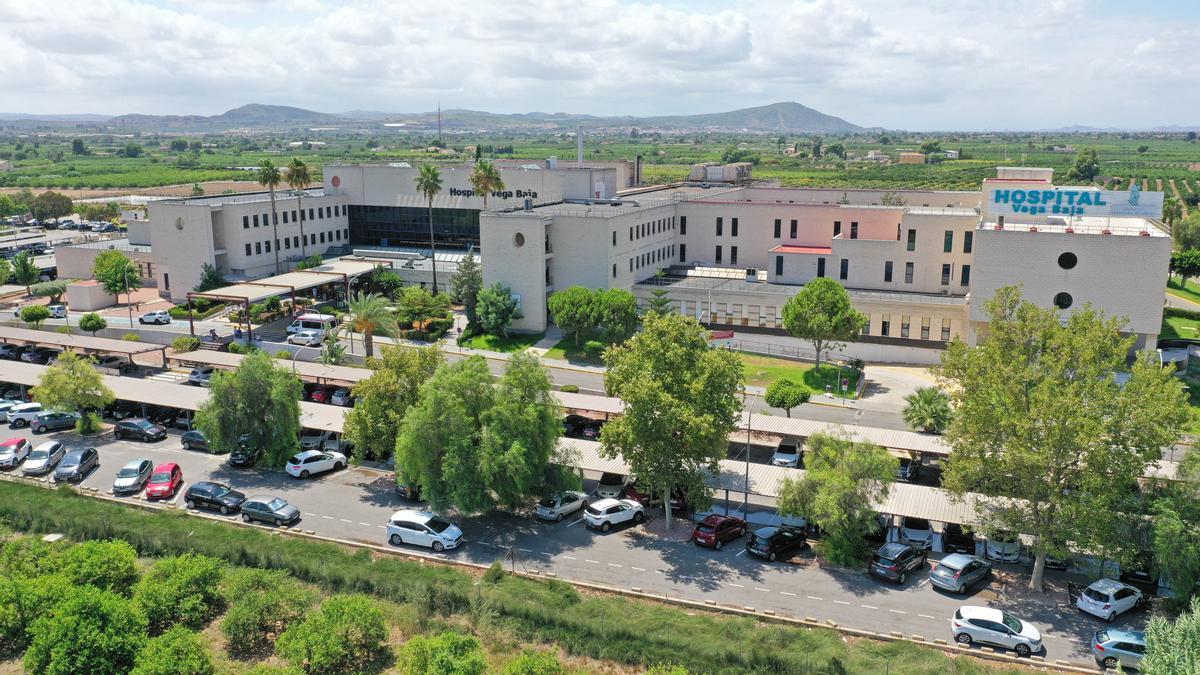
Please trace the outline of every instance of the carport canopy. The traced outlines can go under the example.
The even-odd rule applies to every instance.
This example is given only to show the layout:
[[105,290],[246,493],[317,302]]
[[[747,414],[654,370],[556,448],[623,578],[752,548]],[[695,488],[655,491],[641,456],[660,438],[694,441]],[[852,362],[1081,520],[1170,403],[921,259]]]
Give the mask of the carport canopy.
[[[342,384],[351,386],[371,376],[374,371],[363,368],[297,361],[295,365],[295,373],[300,379],[321,384]],[[169,361],[190,366],[207,365],[229,370],[236,369],[243,359],[242,355],[226,352],[197,350],[191,352],[175,353],[167,357]]]
[[0,341],[9,344],[23,344],[53,347],[65,350],[70,349],[81,354],[112,354],[125,356],[131,359],[135,355],[158,351],[161,355],[163,366],[167,363],[165,351],[167,346],[148,343],[52,332],[0,325]]
[[392,267],[394,260],[357,258],[351,257],[329,260],[319,266],[303,270],[298,270],[251,281],[242,282],[204,292],[192,292],[187,295],[191,298],[205,298],[254,304],[275,296],[302,291],[335,282],[341,282],[360,274],[371,271],[378,267]]

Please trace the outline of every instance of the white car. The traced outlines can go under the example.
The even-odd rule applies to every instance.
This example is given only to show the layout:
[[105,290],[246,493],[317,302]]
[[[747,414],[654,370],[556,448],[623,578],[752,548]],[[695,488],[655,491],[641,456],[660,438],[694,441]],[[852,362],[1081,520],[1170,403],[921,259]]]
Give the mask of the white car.
[[919,550],[930,550],[932,546],[933,534],[932,527],[928,520],[917,518],[906,517],[900,531],[900,535],[901,541],[910,545]]
[[171,323],[171,316],[167,310],[155,310],[142,314],[138,320],[140,324],[167,324]]
[[25,401],[6,399],[0,399],[0,422],[7,422],[8,411],[13,407],[19,405]]
[[341,388],[335,391],[329,400],[332,405],[345,407],[349,407],[352,403],[353,398],[349,389]]
[[287,337],[287,342],[291,344],[313,347],[322,345],[323,336],[319,331],[311,330],[303,330],[292,334]]
[[405,544],[427,546],[438,552],[459,547],[462,543],[463,537],[462,531],[458,527],[430,512],[407,509],[394,512],[386,527],[388,541],[393,545],[397,546]]
[[34,476],[46,474],[53,470],[65,454],[65,447],[60,441],[49,441],[40,444],[32,449],[22,468],[23,476]]
[[786,438],[780,441],[771,459],[771,464],[775,466],[794,468],[799,466],[802,449],[801,443],[796,439]]
[[984,643],[1014,650],[1020,657],[1026,657],[1043,649],[1040,631],[1030,623],[1019,619],[997,609],[978,606],[964,606],[956,611],[951,622],[953,639],[959,644],[968,646],[975,642]]
[[572,491],[562,491],[539,501],[536,508],[536,516],[545,520],[560,521],[566,516],[587,507],[587,496],[584,492]]
[[30,403],[23,403],[9,408],[7,418],[10,426],[17,428],[26,427],[33,423],[41,413],[45,411],[41,403],[32,402]]
[[1117,615],[1139,607],[1143,601],[1143,595],[1141,591],[1134,587],[1116,580],[1103,578],[1094,582],[1081,592],[1076,603],[1077,608],[1085,612],[1112,622]]
[[[59,319],[63,319],[67,317],[67,310],[65,305],[57,304],[59,305],[47,305],[46,308],[49,312],[48,318]],[[20,318],[23,307],[21,307],[14,310],[14,315],[16,318]]]
[[211,366],[196,366],[190,372],[187,379],[189,384],[206,387],[211,386],[211,381],[215,368]]
[[15,468],[18,464],[26,459],[30,453],[31,445],[27,439],[21,438],[11,438],[0,443],[0,467],[10,469]]
[[985,555],[989,559],[1001,562],[1014,563],[1019,561],[1020,555],[1020,543],[1015,534],[1004,532],[988,538],[985,545]]
[[313,450],[301,452],[289,459],[285,469],[289,475],[299,478],[306,478],[311,475],[340,469],[346,466],[346,457],[342,453],[334,452],[324,452]]
[[608,532],[613,526],[629,522],[640,523],[644,520],[644,506],[635,500],[605,498],[591,504],[584,509],[584,519],[586,526]]
[[332,438],[332,433],[327,431],[321,431],[309,429],[304,429],[300,437],[299,442],[301,450],[317,450],[325,447],[326,442]]

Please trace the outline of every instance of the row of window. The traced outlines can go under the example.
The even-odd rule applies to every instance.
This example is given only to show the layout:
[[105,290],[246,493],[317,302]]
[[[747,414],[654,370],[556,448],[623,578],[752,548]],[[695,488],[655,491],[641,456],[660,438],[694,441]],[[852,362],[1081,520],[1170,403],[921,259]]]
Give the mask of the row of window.
[[[344,239],[349,240],[349,229],[342,229],[329,232],[324,232],[294,236],[275,240],[275,246],[277,250],[290,250],[294,248],[299,249],[303,246],[311,246],[321,244],[340,242]],[[268,240],[264,242],[245,243],[245,256],[268,254],[272,252],[272,242]]]
[[[731,218],[730,223],[730,236],[737,237],[739,229],[739,218]],[[716,236],[723,236],[723,217],[717,217],[715,222]]]
[[[279,214],[282,213],[282,222],[286,224],[293,222],[309,221],[347,215],[347,205],[335,205],[334,206],[314,207],[307,208],[307,215],[304,209],[299,210],[293,209],[276,212],[274,224],[279,224]],[[243,229],[271,225],[270,213],[263,213],[260,220],[259,214],[243,215]]]
[[[941,285],[949,286],[952,279],[953,264],[942,264],[942,272]],[[970,285],[971,265],[965,264],[960,267],[960,285],[965,287]],[[912,284],[914,277],[914,262],[905,262],[904,284]],[[891,283],[893,279],[893,261],[885,261],[883,277],[884,283]],[[775,274],[778,278],[784,274],[784,264],[785,256],[778,254],[775,258]],[[839,279],[843,281],[848,280],[848,259],[840,259]],[[825,277],[825,258],[817,258],[818,268],[817,277]],[[736,264],[736,247],[732,247],[732,264]],[[718,245],[716,255],[717,263],[720,263],[721,250]]]
[[[729,265],[736,265],[738,257],[738,246],[729,246],[730,256]],[[723,264],[722,259],[722,246],[719,245],[715,247],[715,264],[719,265]]]
[[[644,237],[668,231],[675,230],[675,217],[671,216],[630,227],[628,237],[631,242]],[[617,235],[615,231],[612,232],[612,245],[617,246]],[[686,222],[686,217],[682,219]]]
[[[892,314],[883,314],[881,318],[879,336],[891,337],[892,325]],[[930,340],[931,321],[930,317],[920,317],[920,340]],[[910,338],[911,316],[901,315],[899,338]],[[951,319],[944,317],[941,321],[940,341],[947,341],[951,340]],[[861,331],[863,335],[870,335],[871,327],[870,314]]]
[[[655,266],[657,263],[665,261],[674,256],[675,244],[666,245],[654,250],[628,259],[630,273],[648,266]],[[616,279],[617,271],[617,267],[614,263],[612,266],[612,277]]]

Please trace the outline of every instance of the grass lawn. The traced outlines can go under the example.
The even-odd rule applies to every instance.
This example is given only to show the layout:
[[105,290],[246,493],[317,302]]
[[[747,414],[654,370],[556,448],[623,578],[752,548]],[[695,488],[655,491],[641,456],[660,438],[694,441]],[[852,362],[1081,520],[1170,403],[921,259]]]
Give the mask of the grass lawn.
[[535,344],[545,336],[542,332],[533,334],[513,334],[506,338],[488,334],[476,336],[464,342],[462,346],[469,348],[506,353],[513,353],[521,351]]
[[1200,339],[1200,319],[1193,318],[1182,316],[1170,316],[1164,315],[1162,324],[1160,331],[1159,338],[1181,338]]
[[746,353],[738,353],[742,361],[746,385],[766,387],[779,378],[789,378],[808,387],[815,395],[825,393],[827,385],[833,387],[836,393],[839,372],[850,380],[849,385],[848,398],[854,398],[857,379],[857,373],[848,368],[839,368],[823,363],[819,371],[815,370],[812,363],[800,362],[787,359]]
[[1200,304],[1200,284],[1193,281],[1188,281],[1185,287],[1180,285],[1177,279],[1173,278],[1168,279],[1167,288],[1167,292],[1178,297]]
[[589,340],[600,342],[606,346],[614,343],[602,339],[597,335],[585,334],[580,337],[578,347],[574,335],[569,335],[560,340],[554,347],[545,353],[544,358],[562,360],[593,365],[603,365],[603,359],[599,356],[593,356],[584,352],[584,347]]

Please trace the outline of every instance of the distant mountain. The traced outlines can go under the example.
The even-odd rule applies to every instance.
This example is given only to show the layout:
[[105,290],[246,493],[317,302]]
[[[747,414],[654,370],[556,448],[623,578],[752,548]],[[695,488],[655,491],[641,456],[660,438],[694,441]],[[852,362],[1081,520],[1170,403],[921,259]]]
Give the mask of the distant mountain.
[[1037,130],[1046,133],[1155,133],[1182,133],[1192,131],[1200,131],[1200,126],[1194,125],[1164,125],[1138,128],[1130,127],[1097,127],[1077,124],[1050,129]]
[[865,129],[843,119],[823,113],[795,102],[782,102],[768,105],[719,113],[650,117],[634,120],[637,125],[658,126],[673,126],[683,128],[766,131],[790,132],[852,133]]
[[344,117],[288,106],[248,104],[213,116],[185,115],[152,115],[130,114],[113,117],[107,121],[107,126],[132,129],[172,131],[217,130],[240,128],[283,128],[298,127],[316,124],[336,124],[348,122]]
[[0,113],[0,120],[7,121],[35,121],[54,122],[81,122],[85,123],[100,122],[110,119],[111,116],[94,114],[37,114],[15,113]]

